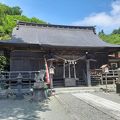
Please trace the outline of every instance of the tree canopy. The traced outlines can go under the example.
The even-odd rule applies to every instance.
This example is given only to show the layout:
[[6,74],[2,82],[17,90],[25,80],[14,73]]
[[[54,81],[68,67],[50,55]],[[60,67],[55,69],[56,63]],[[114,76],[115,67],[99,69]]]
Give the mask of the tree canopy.
[[11,34],[13,29],[16,25],[16,21],[18,20],[28,22],[43,23],[47,23],[39,19],[34,17],[30,18],[29,18],[26,16],[22,15],[22,11],[20,7],[18,6],[10,7],[4,4],[1,4],[0,2],[0,40],[3,40],[10,39]]
[[113,30],[113,32],[111,34],[107,35],[105,34],[103,30],[102,29],[100,33],[99,31],[99,37],[106,42],[114,44],[120,44],[120,28],[118,29]]

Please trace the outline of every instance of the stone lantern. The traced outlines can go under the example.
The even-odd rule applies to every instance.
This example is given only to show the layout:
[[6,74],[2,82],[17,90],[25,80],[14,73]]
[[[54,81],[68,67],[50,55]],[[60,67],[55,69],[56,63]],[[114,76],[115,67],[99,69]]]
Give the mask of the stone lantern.
[[20,72],[17,78],[17,88],[16,99],[23,99],[24,97],[22,93],[22,76]]

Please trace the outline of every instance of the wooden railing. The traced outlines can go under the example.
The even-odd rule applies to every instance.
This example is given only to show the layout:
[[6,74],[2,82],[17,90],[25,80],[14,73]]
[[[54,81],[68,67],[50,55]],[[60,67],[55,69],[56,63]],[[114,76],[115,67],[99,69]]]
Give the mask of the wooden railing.
[[28,79],[29,78],[30,79],[35,77],[35,74],[37,74],[41,71],[8,71],[10,72],[5,71],[1,71],[0,74],[0,78],[3,77],[6,79],[12,79],[16,78],[19,74],[21,74],[23,78],[27,78]]
[[108,81],[108,85],[110,83],[113,83],[117,81],[118,77],[118,70],[108,70],[110,71],[106,74],[102,72],[102,69],[93,69],[95,70],[91,70],[91,81],[94,82],[101,84],[104,84],[105,82],[106,77]]
[[[0,85],[4,85],[8,87],[15,88],[17,83],[17,78],[20,73],[22,76],[22,80],[23,88],[31,88],[33,85],[35,80],[35,76],[39,74],[41,72],[39,71],[12,71],[8,72],[2,71],[4,72],[0,72]],[[93,69],[95,70],[91,70],[91,81],[93,85],[100,84],[105,84],[105,79],[106,75],[102,72],[102,69]],[[118,70],[109,70],[109,74],[108,72],[107,75],[108,84],[111,83],[113,83],[117,81],[118,77]]]
[[17,83],[19,74],[22,76],[22,84],[23,88],[31,88],[33,86],[35,79],[35,77],[39,75],[41,71],[14,71],[6,72],[8,71],[3,71],[1,72],[0,73],[0,85],[7,87],[14,88],[12,89],[16,88]]

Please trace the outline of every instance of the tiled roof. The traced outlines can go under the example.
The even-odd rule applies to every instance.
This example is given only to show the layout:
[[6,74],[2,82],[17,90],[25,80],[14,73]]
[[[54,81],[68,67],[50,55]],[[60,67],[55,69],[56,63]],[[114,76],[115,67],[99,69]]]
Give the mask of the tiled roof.
[[75,26],[57,25],[43,24],[27,23],[23,22],[19,22],[17,28],[16,26],[13,30],[12,36],[12,40],[8,42],[13,43],[19,43],[36,44],[42,45],[57,46],[75,47],[120,47],[120,45],[115,45],[109,44],[103,41],[99,38],[97,34],[95,34],[95,28],[91,26]]

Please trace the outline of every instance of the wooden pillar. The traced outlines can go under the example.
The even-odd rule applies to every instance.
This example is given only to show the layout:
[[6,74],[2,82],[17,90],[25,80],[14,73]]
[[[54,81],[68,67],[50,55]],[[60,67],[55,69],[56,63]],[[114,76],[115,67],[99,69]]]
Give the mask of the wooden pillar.
[[87,72],[87,85],[90,86],[91,86],[91,81],[90,68],[90,60],[86,60],[86,64]]
[[75,61],[73,65],[74,69],[74,77],[76,80],[76,72],[75,63]]
[[50,74],[50,80],[51,84],[50,82],[50,88],[53,89],[53,74]]
[[70,67],[70,62],[68,62],[68,66],[69,74],[69,78],[71,78],[71,74]]
[[64,60],[63,67],[63,78],[65,78],[65,62]]
[[[49,73],[50,76],[50,88],[53,89],[53,75],[49,70],[50,74]],[[50,64],[50,70],[53,65],[53,61],[51,59]]]
[[103,85],[103,75],[101,71],[101,85]]

